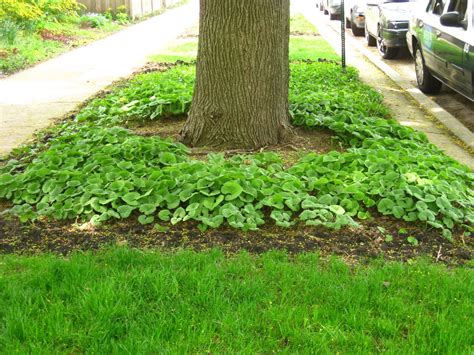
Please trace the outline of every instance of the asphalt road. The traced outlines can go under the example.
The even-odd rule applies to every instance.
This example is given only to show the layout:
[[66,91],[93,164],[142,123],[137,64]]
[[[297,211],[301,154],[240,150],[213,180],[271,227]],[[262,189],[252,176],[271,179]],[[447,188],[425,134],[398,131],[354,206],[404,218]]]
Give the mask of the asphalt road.
[[[469,101],[468,99],[457,93],[448,87],[443,85],[441,93],[435,96],[428,96],[440,106],[452,115],[472,132],[474,132],[474,102]],[[397,72],[400,76],[409,81],[413,86],[417,87],[414,66],[414,62],[408,50],[408,48],[400,51],[399,55],[394,60],[384,60],[384,62]],[[320,13],[321,25],[327,26],[340,33],[341,21],[330,21],[328,16]],[[354,37],[350,29],[346,29],[346,36],[351,37],[359,44],[364,46],[374,54],[378,55],[376,47],[368,47],[364,37]],[[315,6],[314,11],[319,12]]]

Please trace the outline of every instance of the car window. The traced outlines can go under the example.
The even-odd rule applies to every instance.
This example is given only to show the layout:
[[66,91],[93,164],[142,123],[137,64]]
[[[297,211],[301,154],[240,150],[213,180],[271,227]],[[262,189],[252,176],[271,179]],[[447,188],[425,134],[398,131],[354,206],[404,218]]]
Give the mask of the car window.
[[463,20],[461,22],[465,25],[463,26],[467,26],[468,21],[467,16],[468,16],[467,7],[467,0],[452,0],[449,4],[447,11],[448,12],[458,12],[460,16]]
[[439,16],[443,13],[445,2],[444,0],[433,0],[428,4],[427,11],[427,12],[432,13]]
[[467,0],[452,0],[449,5],[447,11],[450,12],[456,11],[457,12],[464,18],[467,14]]

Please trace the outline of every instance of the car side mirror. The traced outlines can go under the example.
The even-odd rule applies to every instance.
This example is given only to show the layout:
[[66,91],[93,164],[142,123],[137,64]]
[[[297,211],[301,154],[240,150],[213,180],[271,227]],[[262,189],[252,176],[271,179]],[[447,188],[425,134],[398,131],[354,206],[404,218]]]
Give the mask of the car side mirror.
[[375,0],[368,0],[366,3],[367,6],[377,6],[378,4],[379,3]]
[[460,15],[459,12],[447,12],[440,17],[440,22],[443,26],[452,27],[461,27],[463,26],[462,21],[463,20]]

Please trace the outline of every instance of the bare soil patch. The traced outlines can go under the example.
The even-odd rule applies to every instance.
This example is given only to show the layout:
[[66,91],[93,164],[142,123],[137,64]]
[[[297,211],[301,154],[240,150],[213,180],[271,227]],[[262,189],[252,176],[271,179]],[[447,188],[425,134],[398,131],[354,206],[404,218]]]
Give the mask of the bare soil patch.
[[[15,219],[0,218],[0,253],[9,253],[32,254],[50,252],[66,255],[74,251],[83,250],[94,250],[113,245],[127,245],[134,248],[151,248],[166,251],[172,251],[185,248],[200,251],[218,248],[229,254],[237,253],[242,250],[257,254],[272,250],[284,250],[290,253],[317,252],[327,256],[335,254],[343,257],[350,262],[357,262],[369,258],[379,258],[406,261],[416,257],[424,256],[434,261],[452,265],[470,264],[474,245],[472,238],[464,238],[458,233],[452,243],[439,235],[435,230],[422,228],[381,216],[362,223],[360,228],[344,228],[340,230],[330,230],[323,228],[300,225],[287,229],[268,224],[258,231],[244,232],[229,227],[225,227],[200,233],[195,222],[185,222],[174,226],[166,224],[167,232],[160,232],[152,225],[143,226],[137,223],[136,216],[125,220],[112,223],[102,227],[94,227],[71,222],[59,222],[43,220],[28,224],[21,224]],[[377,227],[382,227],[393,236],[393,240],[388,242]],[[414,236],[420,245],[414,246],[407,242],[407,236]],[[407,230],[406,234],[398,233],[401,226]]]
[[[302,155],[311,152],[322,154],[335,150],[342,151],[344,150],[331,131],[324,129],[308,129],[297,127],[293,128],[294,134],[291,141],[262,148],[257,151],[253,150],[228,150],[211,147],[193,148],[190,155],[195,158],[204,157],[210,153],[223,153],[227,156],[231,156],[236,154],[251,153],[269,151],[277,153],[282,157],[286,165],[292,165]],[[131,123],[128,127],[136,134],[148,137],[153,136],[158,136],[162,138],[171,138],[174,140],[179,140],[179,135],[186,121],[187,116],[180,116],[178,117],[165,117],[158,120],[139,123]]]

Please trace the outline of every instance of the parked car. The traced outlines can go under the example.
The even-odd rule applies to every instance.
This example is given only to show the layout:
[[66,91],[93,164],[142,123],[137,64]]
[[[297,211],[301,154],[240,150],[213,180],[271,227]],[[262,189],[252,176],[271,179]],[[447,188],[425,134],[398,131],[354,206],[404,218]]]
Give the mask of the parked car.
[[407,35],[408,47],[415,59],[415,69],[418,85],[421,91],[430,94],[435,94],[439,92],[443,83],[465,96],[472,101],[474,100],[474,0],[429,0],[428,5],[423,9],[416,13],[410,21],[409,31]]
[[324,9],[323,4],[323,0],[317,0],[316,3],[316,7],[321,11],[325,10]]
[[345,24],[346,28],[351,28],[352,32],[354,36],[361,36],[364,34],[365,22],[365,16],[366,0],[344,0],[344,8]]
[[331,20],[335,20],[339,18],[340,18],[341,12],[341,0],[322,0],[324,14],[329,14],[330,21]]
[[376,45],[379,53],[384,59],[393,59],[398,54],[400,47],[406,47],[406,35],[409,23],[410,13],[416,4],[416,0],[368,0],[365,15],[365,34],[367,43],[370,47]]

